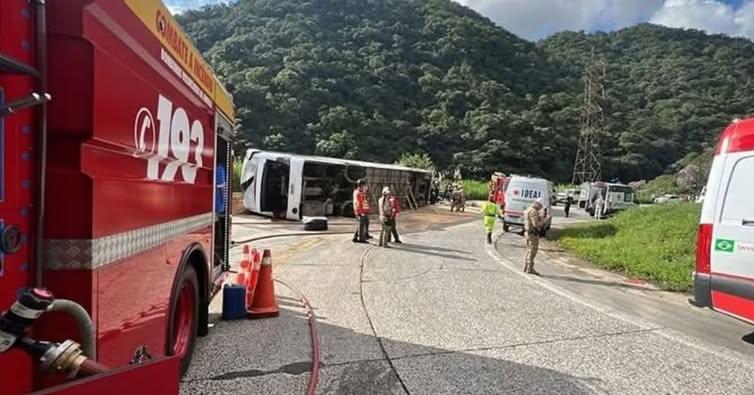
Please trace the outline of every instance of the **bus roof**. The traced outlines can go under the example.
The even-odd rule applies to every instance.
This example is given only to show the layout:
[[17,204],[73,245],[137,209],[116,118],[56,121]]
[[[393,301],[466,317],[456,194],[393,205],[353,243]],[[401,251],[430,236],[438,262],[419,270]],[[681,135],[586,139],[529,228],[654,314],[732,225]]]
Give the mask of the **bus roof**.
[[256,149],[250,149],[248,150],[264,156],[277,157],[284,156],[293,159],[300,159],[306,161],[326,164],[347,165],[365,167],[371,167],[384,169],[417,172],[431,174],[430,171],[422,169],[408,167],[400,165],[387,164],[379,163],[336,158],[317,156],[302,155],[296,154],[262,150]]
[[233,104],[232,97],[219,81],[213,71],[178,24],[170,12],[160,0],[125,0],[126,4],[148,29],[154,35],[190,78],[224,116],[233,122],[235,115],[235,109]]

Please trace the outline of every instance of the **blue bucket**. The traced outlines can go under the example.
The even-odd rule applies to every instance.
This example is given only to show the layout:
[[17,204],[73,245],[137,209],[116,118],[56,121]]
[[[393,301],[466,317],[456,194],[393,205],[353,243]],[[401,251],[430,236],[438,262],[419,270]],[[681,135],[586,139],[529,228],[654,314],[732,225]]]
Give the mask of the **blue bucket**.
[[223,297],[222,320],[234,320],[244,318],[247,316],[246,305],[246,287],[239,285],[232,285],[226,284],[223,289]]

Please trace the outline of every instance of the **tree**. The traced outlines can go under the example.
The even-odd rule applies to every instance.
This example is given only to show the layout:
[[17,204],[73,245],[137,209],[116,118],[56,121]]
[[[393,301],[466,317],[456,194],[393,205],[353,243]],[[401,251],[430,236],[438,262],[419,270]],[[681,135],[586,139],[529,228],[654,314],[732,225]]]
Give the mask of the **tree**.
[[431,159],[427,153],[403,153],[396,163],[396,164],[404,166],[409,167],[433,171],[435,168],[434,164]]
[[750,40],[645,24],[609,33],[561,32],[535,44],[516,37],[475,12],[451,0],[260,0],[233,2],[185,12],[177,18],[233,94],[238,118],[237,150],[243,151],[248,145],[271,149],[393,163],[407,155],[425,153],[440,171],[460,167],[468,177],[488,177],[492,171],[517,172],[543,176],[555,181],[570,181],[577,145],[583,89],[582,74],[593,50],[607,61],[605,120],[599,139],[604,179],[650,179],[674,169],[672,165],[690,153],[698,153],[710,148],[722,127],[732,119],[754,114],[754,44]]

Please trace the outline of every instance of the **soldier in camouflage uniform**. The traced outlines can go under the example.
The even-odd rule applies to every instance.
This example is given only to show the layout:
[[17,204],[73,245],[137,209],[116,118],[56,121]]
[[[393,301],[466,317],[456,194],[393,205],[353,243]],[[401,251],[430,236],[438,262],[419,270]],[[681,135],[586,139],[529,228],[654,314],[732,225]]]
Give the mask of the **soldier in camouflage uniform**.
[[531,274],[538,275],[540,274],[534,269],[534,259],[538,251],[540,235],[546,222],[546,218],[543,218],[539,211],[544,207],[542,199],[537,199],[530,207],[525,210],[524,215],[524,231],[527,243],[526,248],[524,272]]
[[465,211],[465,196],[463,188],[460,184],[456,184],[451,195],[451,212],[454,211],[461,212]]

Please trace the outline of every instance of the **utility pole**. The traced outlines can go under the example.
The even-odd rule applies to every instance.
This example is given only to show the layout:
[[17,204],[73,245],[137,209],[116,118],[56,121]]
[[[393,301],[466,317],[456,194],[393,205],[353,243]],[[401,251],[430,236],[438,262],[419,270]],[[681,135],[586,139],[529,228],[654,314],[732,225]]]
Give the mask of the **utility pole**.
[[604,60],[595,58],[595,50],[593,46],[589,64],[585,69],[583,80],[584,84],[584,102],[581,117],[580,133],[578,149],[574,166],[572,182],[577,185],[586,182],[598,181],[601,176],[601,167],[599,155],[598,135],[603,128],[604,116],[602,105],[605,98],[604,80],[606,79],[606,64]]

